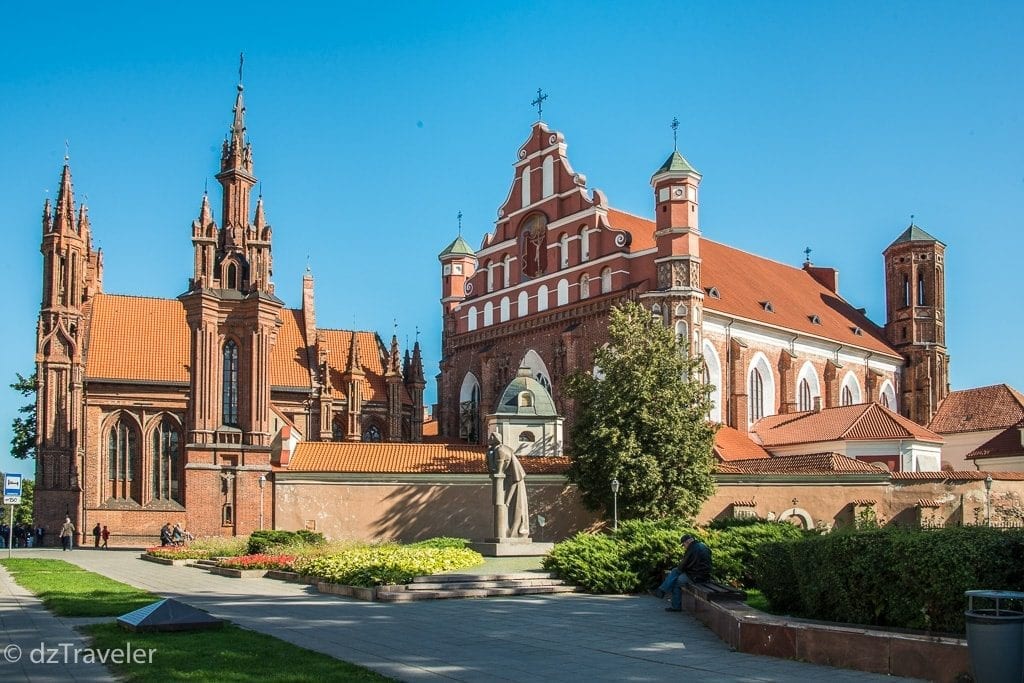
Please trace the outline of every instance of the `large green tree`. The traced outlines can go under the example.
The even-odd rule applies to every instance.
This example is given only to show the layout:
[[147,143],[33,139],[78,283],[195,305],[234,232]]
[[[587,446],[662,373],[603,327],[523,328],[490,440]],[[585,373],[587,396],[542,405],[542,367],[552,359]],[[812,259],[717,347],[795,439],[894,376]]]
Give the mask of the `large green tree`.
[[9,386],[23,395],[33,399],[18,410],[20,415],[15,417],[12,422],[12,428],[11,453],[13,457],[21,459],[35,458],[36,452],[36,443],[37,427],[36,404],[37,377],[35,373],[27,378],[16,372],[17,381]]
[[621,518],[643,518],[692,517],[714,490],[713,464],[714,425],[709,422],[710,388],[703,382],[703,359],[689,356],[685,340],[680,340],[647,310],[635,302],[612,308],[609,325],[610,343],[594,352],[595,372],[576,372],[567,381],[567,394],[577,402],[577,416],[572,431],[571,465],[567,477],[578,485],[585,506],[611,515],[613,503],[611,481],[616,478],[621,485],[617,501]]

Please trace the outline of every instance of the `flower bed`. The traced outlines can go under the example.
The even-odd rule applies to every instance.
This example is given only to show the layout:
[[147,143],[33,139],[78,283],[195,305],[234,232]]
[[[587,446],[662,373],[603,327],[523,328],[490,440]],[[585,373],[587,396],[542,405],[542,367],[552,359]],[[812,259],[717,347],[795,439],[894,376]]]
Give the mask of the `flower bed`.
[[315,577],[324,582],[357,587],[371,588],[379,585],[408,583],[413,577],[475,566],[483,563],[483,557],[479,553],[465,548],[449,547],[440,548],[419,546],[403,546],[395,544],[356,545],[340,553],[328,555],[297,558],[293,564],[294,570],[305,576]]
[[262,553],[237,557],[224,558],[218,561],[217,567],[244,570],[281,570],[290,571],[297,556],[285,554],[266,554]]

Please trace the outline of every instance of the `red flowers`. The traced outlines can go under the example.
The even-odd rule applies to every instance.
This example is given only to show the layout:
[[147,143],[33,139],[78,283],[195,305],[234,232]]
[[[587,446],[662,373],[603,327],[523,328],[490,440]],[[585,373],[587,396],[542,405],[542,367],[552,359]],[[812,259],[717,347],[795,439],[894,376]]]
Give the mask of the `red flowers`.
[[292,555],[276,554],[256,554],[237,557],[225,558],[218,562],[218,566],[228,568],[244,570],[245,569],[265,569],[290,570],[296,557]]

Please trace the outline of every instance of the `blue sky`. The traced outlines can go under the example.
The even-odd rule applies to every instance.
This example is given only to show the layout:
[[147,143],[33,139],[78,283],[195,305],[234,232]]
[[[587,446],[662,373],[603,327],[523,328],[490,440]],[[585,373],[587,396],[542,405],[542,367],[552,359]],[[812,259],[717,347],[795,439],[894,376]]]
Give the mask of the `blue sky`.
[[[7,329],[0,356],[0,381],[33,371],[35,325],[40,297],[40,213],[47,189],[54,197],[68,139],[77,200],[87,196],[95,241],[105,251],[105,292],[167,297],[183,293],[192,270],[190,228],[208,178],[215,210],[219,209],[218,148],[230,124],[239,51],[244,51],[248,131],[274,237],[274,282],[288,307],[297,307],[307,257],[316,279],[317,321],[321,327],[373,329],[389,338],[396,320],[401,341],[421,329],[431,402],[440,344],[438,252],[456,235],[456,213],[464,212],[464,236],[477,247],[508,192],[516,152],[537,116],[530,104],[539,86],[549,94],[543,118],[566,135],[571,163],[619,209],[651,216],[650,176],[672,149],[671,118],[680,118],[679,149],[702,173],[702,228],[709,238],[797,266],[810,245],[814,263],[840,269],[840,293],[884,324],[882,250],[909,224],[909,217],[947,244],[948,341],[954,389],[1004,382],[1024,391],[1024,370],[1013,342],[1024,335],[1016,294],[1020,277],[1013,260],[1024,242],[1024,97],[1022,93],[1024,6],[1018,2],[814,2],[479,3],[386,5],[248,3],[226,7],[178,2],[140,13],[138,4],[7,6],[0,44],[0,200],[8,243],[0,256],[7,283]],[[10,421],[22,397],[0,391],[0,467],[30,474],[32,467],[6,457]]]

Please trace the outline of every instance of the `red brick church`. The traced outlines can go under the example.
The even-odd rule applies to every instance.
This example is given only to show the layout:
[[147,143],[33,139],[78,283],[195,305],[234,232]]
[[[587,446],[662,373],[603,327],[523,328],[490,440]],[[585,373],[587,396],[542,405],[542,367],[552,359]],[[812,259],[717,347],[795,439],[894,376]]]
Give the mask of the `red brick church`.
[[[884,250],[887,321],[879,326],[840,294],[838,271],[806,261],[799,268],[750,254],[704,235],[699,218],[701,174],[675,149],[651,176],[654,216],[640,217],[615,208],[604,191],[589,187],[586,177],[572,168],[563,134],[538,121],[517,153],[512,183],[493,230],[486,233],[476,251],[460,235],[441,254],[443,345],[438,390],[438,419],[442,436],[482,442],[482,420],[521,365],[550,390],[569,427],[576,408],[561,392],[568,374],[592,369],[592,349],[606,342],[609,308],[627,300],[639,301],[705,359],[705,380],[713,387],[711,419],[747,435],[763,419],[778,415],[805,414],[859,404],[879,403],[879,428],[866,434],[886,439],[907,435],[931,443],[942,441],[911,423],[927,425],[948,390],[948,357],[945,345],[944,244],[913,223]],[[896,453],[896,469],[939,469],[937,445],[926,454]]]
[[246,136],[243,88],[239,83],[230,131],[223,145],[218,181],[223,186],[219,225],[206,195],[190,231],[195,256],[186,291],[176,298],[149,298],[103,292],[103,254],[94,248],[87,209],[74,203],[71,170],[65,159],[55,206],[45,202],[42,220],[43,294],[37,333],[38,425],[35,508],[37,522],[54,531],[68,514],[81,532],[98,523],[110,526],[120,542],[151,542],[165,521],[182,522],[195,534],[244,534],[273,522],[272,471],[296,441],[415,442],[422,440],[424,379],[419,343],[402,358],[396,337],[387,347],[374,332],[319,328],[315,317],[313,276],[304,274],[301,308],[291,310],[275,294],[272,273],[272,233],[261,196],[251,203],[255,178],[251,146]]

